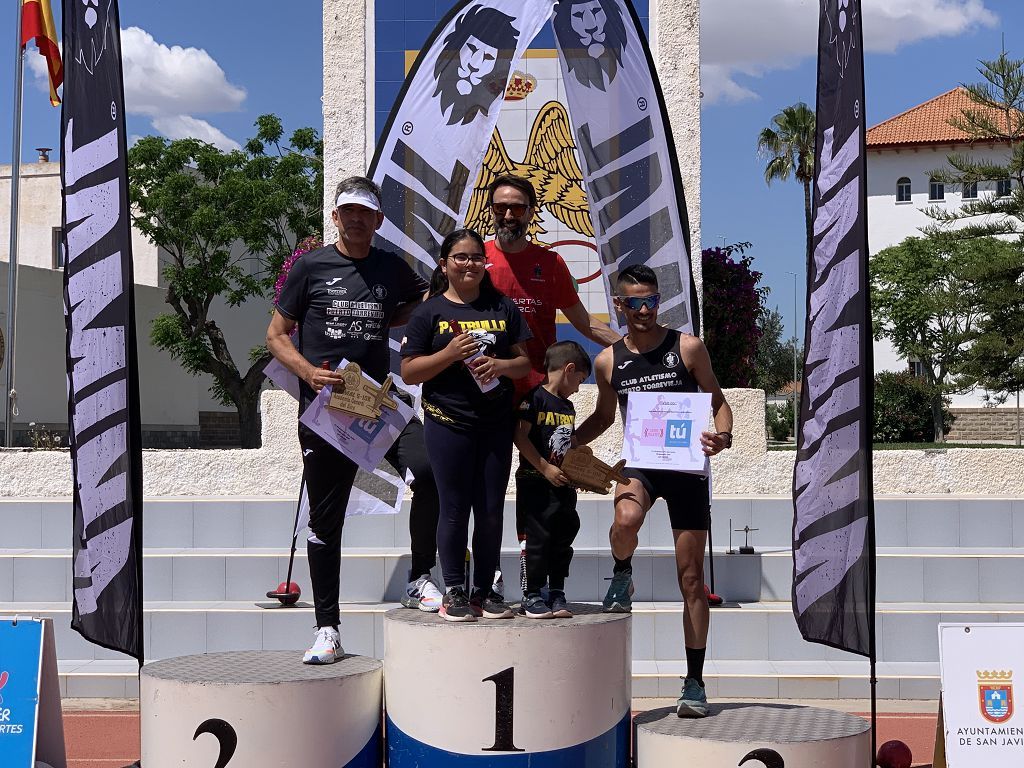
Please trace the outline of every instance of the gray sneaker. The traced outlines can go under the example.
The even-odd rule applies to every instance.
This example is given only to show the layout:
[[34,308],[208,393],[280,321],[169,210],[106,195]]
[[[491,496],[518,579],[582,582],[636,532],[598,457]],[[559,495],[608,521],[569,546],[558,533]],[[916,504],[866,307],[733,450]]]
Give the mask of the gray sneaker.
[[695,678],[685,678],[680,696],[677,701],[676,715],[681,718],[698,718],[707,717],[709,710],[705,689]]
[[631,575],[631,570],[625,570],[614,574],[603,602],[603,612],[620,613],[631,613],[632,605],[631,597],[634,591]]
[[552,613],[553,617],[558,618],[572,618],[573,615],[568,605],[564,592],[560,590],[551,590],[549,594],[550,598],[546,602]]
[[539,594],[532,594],[524,598],[521,607],[521,612],[526,618],[535,619],[548,619],[553,618],[553,614],[551,610]]

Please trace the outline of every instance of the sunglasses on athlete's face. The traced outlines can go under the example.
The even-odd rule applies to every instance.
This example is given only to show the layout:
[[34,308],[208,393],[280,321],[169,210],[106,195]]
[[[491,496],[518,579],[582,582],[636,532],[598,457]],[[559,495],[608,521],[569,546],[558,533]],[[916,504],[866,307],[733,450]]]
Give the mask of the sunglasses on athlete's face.
[[621,296],[617,297],[620,302],[631,311],[638,312],[645,307],[652,311],[657,308],[660,302],[660,293],[656,293],[648,296],[639,297],[635,296]]
[[531,207],[527,204],[515,204],[495,203],[491,206],[494,213],[500,218],[504,218],[509,211],[514,218],[522,218]]

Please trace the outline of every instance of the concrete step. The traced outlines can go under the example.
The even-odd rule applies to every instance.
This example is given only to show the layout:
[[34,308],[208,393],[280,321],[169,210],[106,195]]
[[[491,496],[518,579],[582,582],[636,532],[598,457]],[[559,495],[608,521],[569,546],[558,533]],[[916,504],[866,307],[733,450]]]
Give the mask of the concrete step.
[[[146,658],[155,659],[205,652],[253,649],[280,650],[305,648],[312,635],[314,620],[312,608],[263,610],[248,601],[171,601],[145,604]],[[784,662],[829,662],[850,660],[850,654],[801,639],[788,603],[742,603],[713,610],[709,643],[710,657],[717,661]],[[1024,604],[962,604],[878,603],[877,619],[879,662],[938,662],[937,626],[941,622],[975,622],[1024,621]],[[681,602],[634,602],[632,636],[633,659],[640,660],[672,661],[684,658]],[[70,605],[62,603],[0,603],[0,613],[53,617],[59,659],[110,660],[124,657],[88,643],[70,628]],[[397,603],[343,603],[341,628],[344,646],[351,652],[380,657],[384,653],[383,614]]]
[[[914,496],[878,496],[875,500],[878,546],[883,547],[1024,547],[1024,499]],[[147,547],[208,547],[283,548],[289,544],[296,501],[290,498],[146,498],[144,536]],[[750,540],[758,550],[790,547],[792,531],[792,503],[789,497],[719,495],[713,500],[713,539],[716,546],[727,547],[731,529],[754,528]],[[69,546],[71,507],[70,499],[4,499],[0,501],[1,545],[8,548],[59,548]],[[398,515],[352,517],[346,522],[345,545],[352,547],[408,547],[408,505],[407,501]],[[605,546],[612,515],[611,497],[581,494],[579,508],[583,524],[577,540],[580,547]],[[640,533],[640,546],[671,546],[671,534],[662,502],[657,503]],[[511,496],[506,499],[504,542],[514,543],[515,498]],[[735,546],[743,543],[743,534],[732,533]]]
[[[1014,603],[1024,598],[1024,548],[881,548],[877,557],[878,599],[884,602],[959,603]],[[144,586],[147,600],[257,600],[286,578],[288,557],[286,549],[254,548],[147,548],[144,558]],[[715,591],[734,602],[788,601],[791,593],[792,559],[790,550],[771,550],[752,555],[727,554],[720,550],[715,553]],[[61,601],[70,599],[71,550],[0,549],[0,601]],[[343,602],[399,601],[406,586],[410,558],[406,549],[344,546],[341,579]],[[678,600],[673,549],[665,547],[641,547],[633,557],[635,598],[640,601]],[[572,599],[597,602],[604,597],[612,560],[607,547],[576,547],[567,590]],[[517,550],[510,546],[501,553],[508,598],[520,599]],[[299,547],[292,576],[307,596],[311,593],[305,546]]]
[[[705,681],[710,698],[831,699],[863,699],[869,696],[868,667],[866,660],[822,662],[742,662],[709,660],[705,667]],[[69,660],[58,661],[61,695],[73,698],[138,698],[138,668],[133,660]],[[928,662],[883,663],[878,663],[878,696],[882,699],[910,699],[935,700],[940,692],[938,663]],[[632,693],[634,697],[678,697],[681,685],[680,676],[685,674],[685,661],[634,660],[632,664]],[[296,650],[296,664],[301,658]]]

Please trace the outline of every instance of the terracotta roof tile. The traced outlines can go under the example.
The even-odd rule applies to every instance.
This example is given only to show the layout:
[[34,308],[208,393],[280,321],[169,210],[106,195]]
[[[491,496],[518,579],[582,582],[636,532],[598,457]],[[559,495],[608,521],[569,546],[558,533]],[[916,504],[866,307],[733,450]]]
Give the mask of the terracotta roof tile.
[[866,144],[870,148],[910,145],[943,144],[967,142],[973,138],[948,123],[948,119],[961,116],[963,109],[977,108],[964,87],[957,87],[928,101],[880,123],[867,131]]

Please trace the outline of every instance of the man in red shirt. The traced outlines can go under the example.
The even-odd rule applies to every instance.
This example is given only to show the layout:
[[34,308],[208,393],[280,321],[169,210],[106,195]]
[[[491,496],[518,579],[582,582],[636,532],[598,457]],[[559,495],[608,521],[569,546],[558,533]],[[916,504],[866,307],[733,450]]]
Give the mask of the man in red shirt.
[[514,301],[527,321],[533,336],[526,344],[532,370],[527,377],[516,382],[516,395],[521,396],[544,380],[544,358],[547,348],[556,341],[556,311],[560,309],[572,325],[585,337],[604,346],[612,344],[621,337],[606,324],[591,316],[578,296],[575,283],[563,259],[555,252],[531,242],[527,237],[528,227],[537,209],[537,194],[531,182],[525,178],[504,174],[493,181],[488,188],[488,204],[494,216],[495,240],[486,242],[489,275],[497,288]]
[[[526,233],[538,207],[536,190],[528,179],[512,175],[501,175],[488,186],[488,205],[494,217],[495,240],[485,242],[485,254],[488,259],[488,272],[494,285],[517,304],[532,333],[532,338],[525,342],[532,371],[525,377],[515,381],[517,399],[522,397],[545,379],[545,352],[556,340],[556,312],[560,309],[573,326],[585,337],[604,346],[610,346],[621,338],[619,334],[590,314],[579,299],[575,283],[563,259],[556,253],[529,240]],[[524,521],[517,518],[517,532],[523,554],[524,536]],[[494,590],[503,594],[502,578],[499,571],[495,575]],[[520,560],[520,580],[525,591],[525,559]]]

